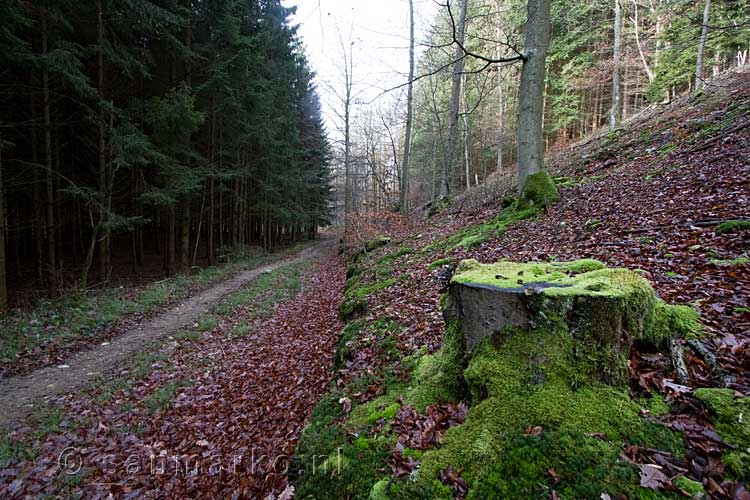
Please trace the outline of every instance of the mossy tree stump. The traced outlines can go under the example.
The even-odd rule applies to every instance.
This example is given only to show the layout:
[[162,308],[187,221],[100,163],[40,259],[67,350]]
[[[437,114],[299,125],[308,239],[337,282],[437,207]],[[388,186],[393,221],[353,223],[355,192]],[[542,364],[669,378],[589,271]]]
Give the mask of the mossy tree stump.
[[541,329],[557,332],[571,338],[569,358],[584,373],[612,383],[625,383],[627,375],[627,359],[635,341],[643,341],[660,348],[668,347],[670,339],[695,328],[696,313],[691,308],[667,305],[659,299],[648,282],[637,273],[624,269],[608,269],[600,262],[587,259],[573,262],[553,263],[527,263],[501,262],[483,265],[474,260],[461,261],[452,280],[445,313],[448,321],[457,320],[462,332],[465,348],[469,353],[486,338],[491,337],[494,343],[502,343],[504,337],[515,331]]

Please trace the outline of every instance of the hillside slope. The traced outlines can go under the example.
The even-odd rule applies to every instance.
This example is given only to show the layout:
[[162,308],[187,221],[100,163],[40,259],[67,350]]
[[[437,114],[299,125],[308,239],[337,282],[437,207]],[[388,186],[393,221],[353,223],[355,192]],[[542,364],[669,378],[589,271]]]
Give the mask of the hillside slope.
[[[565,150],[549,160],[562,200],[541,211],[522,212],[507,198],[470,209],[466,199],[454,202],[433,217],[418,221],[387,217],[359,224],[342,312],[349,321],[339,344],[335,377],[328,394],[318,405],[297,449],[297,473],[291,475],[300,497],[327,495],[338,498],[493,497],[487,491],[503,492],[505,498],[678,498],[702,494],[715,498],[750,498],[742,483],[748,481],[750,430],[743,416],[750,393],[750,249],[750,120],[750,73],[729,76],[699,97],[686,97],[668,107],[652,110],[618,130]],[[470,258],[481,261],[568,261],[592,257],[609,266],[638,270],[666,303],[687,305],[699,311],[702,334],[677,339],[672,354],[634,347],[629,362],[629,396],[619,408],[640,408],[642,418],[612,409],[612,418],[619,422],[607,432],[576,433],[541,426],[501,430],[518,438],[501,445],[494,430],[473,440],[464,451],[454,452],[463,429],[481,420],[482,397],[465,389],[477,373],[450,373],[451,335],[443,342],[446,327],[439,304],[453,264]],[[307,456],[329,457],[321,470],[299,474]],[[615,435],[624,421],[644,439]],[[703,387],[727,387],[724,391],[696,389]]]

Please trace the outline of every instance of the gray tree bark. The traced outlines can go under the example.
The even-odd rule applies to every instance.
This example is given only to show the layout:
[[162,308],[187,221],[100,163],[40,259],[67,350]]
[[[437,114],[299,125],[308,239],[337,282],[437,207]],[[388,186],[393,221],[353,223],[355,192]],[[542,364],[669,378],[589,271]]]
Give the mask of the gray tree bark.
[[621,118],[621,75],[620,71],[621,61],[622,29],[622,13],[621,0],[614,0],[614,33],[613,56],[612,85],[612,105],[610,111],[610,129],[613,130],[620,124]]
[[351,91],[352,91],[350,66],[352,63],[351,58],[344,57],[345,71],[345,89],[344,112],[344,149],[345,185],[345,232],[348,230],[350,213],[352,208],[352,193],[351,170],[351,118],[350,114],[351,110]]
[[414,57],[415,38],[414,31],[414,13],[413,0],[409,0],[410,38],[410,44],[409,55],[410,61],[407,94],[407,114],[405,131],[404,148],[400,193],[400,209],[402,213],[407,213],[409,209],[408,203],[409,185],[409,172],[412,130],[413,114],[413,91],[414,69],[415,64]]
[[[503,150],[504,130],[505,126],[504,121],[504,107],[505,109],[503,90],[503,80],[500,66],[497,67],[497,85],[498,111],[497,156],[496,169],[498,173],[502,170],[503,162]],[[502,32],[500,20],[500,14],[502,11],[502,4],[503,0],[497,0],[498,17],[496,23],[496,57],[499,58],[502,56],[502,46],[500,40]]]
[[519,192],[523,193],[527,177],[543,168],[544,153],[543,130],[543,108],[546,68],[546,59],[550,35],[550,0],[528,0],[527,19],[525,31],[525,59],[522,67],[519,94],[518,137]]
[[461,47],[464,42],[466,16],[468,5],[468,0],[462,0],[455,36],[457,41],[455,53],[455,61],[453,69],[453,75],[451,93],[451,99],[449,123],[449,133],[446,150],[446,156],[441,176],[439,196],[441,199],[447,197],[450,191],[449,176],[453,172],[456,141],[457,141],[457,131],[459,104],[461,83],[461,78],[463,71],[465,54]]
[[698,90],[704,87],[703,72],[703,58],[708,32],[708,27],[710,12],[711,0],[706,0],[703,15],[701,34],[699,44],[696,62],[695,79],[695,89]]

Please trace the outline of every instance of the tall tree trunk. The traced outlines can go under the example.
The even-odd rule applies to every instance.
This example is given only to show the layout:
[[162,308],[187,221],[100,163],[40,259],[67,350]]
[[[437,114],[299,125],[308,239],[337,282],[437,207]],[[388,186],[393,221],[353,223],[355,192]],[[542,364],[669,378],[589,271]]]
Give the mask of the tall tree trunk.
[[351,118],[350,113],[351,109],[352,77],[353,66],[351,49],[348,56],[344,47],[344,53],[345,57],[344,62],[345,68],[344,72],[345,80],[344,121],[344,149],[345,189],[344,218],[345,220],[344,229],[345,234],[349,229],[349,219],[351,215],[352,205],[351,139],[350,132],[350,122]]
[[404,139],[404,160],[401,169],[400,207],[403,214],[409,212],[409,164],[411,149],[411,132],[412,122],[414,118],[414,0],[409,0],[409,85],[406,90],[406,133]]
[[180,232],[180,247],[179,270],[180,272],[184,272],[189,268],[190,242],[190,229],[191,213],[190,215],[191,206],[190,199],[186,193],[185,198],[182,202],[182,205],[180,213],[181,217]]
[[465,33],[466,17],[468,5],[468,0],[461,0],[461,4],[458,22],[456,26],[455,38],[457,42],[454,56],[455,60],[453,67],[450,108],[449,125],[449,134],[447,144],[445,160],[441,176],[439,196],[441,199],[447,197],[450,191],[450,177],[453,172],[454,162],[454,154],[457,138],[457,130],[461,82],[465,56],[462,48],[464,41]]
[[[180,235],[180,252],[179,269],[182,273],[189,268],[190,262],[190,233],[191,211],[191,200],[190,193],[185,193],[182,203]],[[184,60],[184,81],[189,88],[192,83],[191,73],[192,69],[191,56],[187,55]],[[191,51],[192,37],[192,17],[188,14],[187,24],[184,36],[185,46],[188,51]],[[191,0],[185,0],[185,9],[189,14],[191,7]],[[191,136],[186,137],[186,144],[187,150],[191,150]],[[188,161],[188,168],[190,168],[190,161]]]
[[639,30],[638,4],[637,0],[632,0],[634,9],[634,19],[633,19],[635,39],[639,54],[647,76],[649,83],[653,82],[656,76],[650,65],[649,65],[644,52],[640,41]]
[[525,30],[525,59],[522,66],[519,90],[518,138],[519,193],[523,193],[527,177],[543,169],[544,155],[543,130],[543,106],[546,70],[545,66],[550,34],[550,0],[528,0],[527,19]]
[[[99,199],[98,230],[92,231],[92,239],[95,243],[99,232],[103,233],[98,242],[99,254],[98,267],[99,281],[104,282],[108,281],[110,264],[109,253],[109,243],[110,231],[107,223],[108,215],[106,211],[109,181],[108,177],[105,147],[106,124],[104,101],[104,62],[103,55],[104,47],[103,12],[101,0],[97,4],[97,37],[98,41],[97,68],[97,86],[99,102],[98,129],[98,195]],[[90,264],[88,258],[86,266],[83,272],[82,287],[86,286],[86,278]]]
[[[496,66],[497,74],[498,121],[497,144],[497,152],[496,169],[498,173],[502,170],[503,162],[503,144],[505,123],[505,107],[503,91],[503,77],[500,66]],[[499,22],[503,6],[503,0],[498,0],[497,4],[498,14],[498,18],[496,21],[496,57],[499,58],[502,56],[502,45],[500,41],[502,33],[501,23]]]
[[[8,299],[6,275],[6,251],[5,247],[6,241],[5,237],[6,225],[5,204],[2,171],[3,166],[2,155],[4,147],[2,136],[0,134],[0,313],[6,311],[8,306]],[[15,253],[18,255],[18,251]]]
[[207,253],[209,266],[213,266],[216,262],[215,249],[215,235],[214,237],[215,229],[214,223],[215,205],[214,201],[215,199],[215,181],[213,177],[209,177],[209,206],[207,218],[207,234],[208,238],[207,241],[208,249]]
[[37,110],[34,97],[32,95],[30,105],[31,111],[31,115],[34,119],[31,128],[31,140],[33,171],[33,190],[32,188],[34,211],[34,223],[33,227],[37,277],[39,283],[43,283],[44,279],[44,206],[43,196],[40,191],[40,169],[38,151],[38,141],[36,121],[37,115]]
[[462,114],[463,130],[463,141],[465,176],[465,185],[467,189],[471,187],[469,147],[469,136],[468,113],[468,102],[466,92],[466,75],[463,75],[462,90],[462,96],[463,110]]
[[167,271],[168,275],[172,275],[176,273],[176,216],[176,209],[173,203],[168,207],[167,240],[167,247],[166,251],[167,255]]
[[[56,232],[54,212],[55,204],[52,151],[52,143],[49,76],[46,60],[43,65],[42,75],[43,97],[43,108],[45,136],[44,144],[45,150],[46,184],[46,225],[47,247],[47,279],[48,297],[55,297],[57,293],[56,250]],[[42,15],[42,53],[46,56],[48,49],[47,16],[45,11]]]
[[613,57],[612,84],[612,105],[610,111],[610,129],[613,130],[620,124],[621,118],[621,55],[622,33],[622,13],[621,0],[614,0],[614,34]]
[[415,60],[414,53],[415,49],[414,20],[414,11],[413,0],[409,0],[410,38],[409,60],[410,60],[407,95],[407,115],[405,132],[403,162],[402,165],[402,180],[400,188],[400,208],[402,213],[407,213],[409,209],[408,203],[409,185],[409,172],[412,129],[413,113],[413,85]]
[[698,90],[704,87],[705,84],[703,78],[703,59],[709,26],[708,27],[710,12],[711,0],[706,0],[703,15],[701,34],[699,44],[696,62],[695,79],[695,89]]

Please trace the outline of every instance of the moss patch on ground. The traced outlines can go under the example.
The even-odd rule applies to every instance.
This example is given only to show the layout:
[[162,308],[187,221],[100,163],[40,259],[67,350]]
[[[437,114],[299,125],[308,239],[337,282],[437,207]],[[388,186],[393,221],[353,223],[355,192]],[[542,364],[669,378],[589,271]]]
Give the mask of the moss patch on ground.
[[730,221],[726,221],[716,226],[715,232],[719,235],[737,232],[745,230],[750,230],[750,220],[732,220]]
[[[369,322],[362,319],[348,324],[342,332],[342,337],[336,349],[336,368],[341,369],[347,360],[353,360],[356,352],[375,347],[381,370],[366,374],[342,387],[334,383],[329,391],[314,408],[312,416],[299,441],[290,470],[290,477],[295,485],[297,498],[345,498],[368,499],[373,485],[381,479],[389,477],[388,459],[397,439],[389,433],[390,425],[380,425],[393,420],[400,407],[397,397],[408,390],[403,377],[414,369],[417,360],[412,357],[402,358],[394,346],[393,336],[400,328],[397,324],[383,320]],[[368,402],[360,403],[351,395],[365,392],[372,386],[381,387],[382,395]],[[344,400],[351,404],[350,414],[345,413]]]
[[735,448],[725,453],[724,462],[738,479],[746,482],[750,481],[750,397],[736,397],[734,391],[730,389],[712,388],[701,388],[694,392],[695,397],[705,403],[711,412],[712,419],[717,431],[723,440]]
[[[357,260],[347,269],[347,279],[343,291],[344,295],[343,300],[339,307],[339,317],[344,321],[349,321],[365,313],[368,306],[367,297],[381,290],[389,287],[395,284],[399,279],[391,276],[393,272],[386,266],[391,260],[378,266],[369,266],[374,269],[375,279],[365,273],[368,268]],[[399,256],[405,255],[412,252],[404,252],[398,251]]]
[[469,227],[451,236],[445,241],[444,246],[446,250],[450,250],[458,248],[470,249],[478,246],[486,241],[501,236],[507,229],[511,225],[521,220],[533,218],[539,215],[539,209],[535,207],[531,207],[519,208],[518,204],[515,203],[510,206],[502,210],[498,216],[483,224]]

